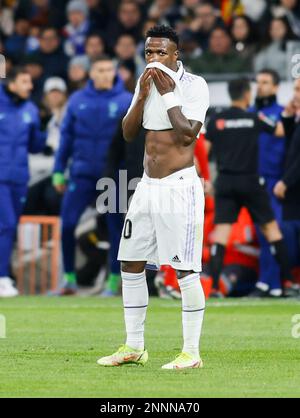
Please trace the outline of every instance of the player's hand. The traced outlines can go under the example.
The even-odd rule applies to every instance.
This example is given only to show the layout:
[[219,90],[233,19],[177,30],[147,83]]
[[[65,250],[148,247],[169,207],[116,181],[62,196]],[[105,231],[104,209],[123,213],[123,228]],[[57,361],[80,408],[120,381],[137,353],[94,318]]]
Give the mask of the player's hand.
[[166,94],[170,92],[173,92],[175,88],[175,83],[173,79],[168,75],[162,71],[156,68],[152,68],[151,71],[152,78],[155,85],[159,93],[162,95]]
[[286,194],[287,188],[286,184],[281,180],[277,182],[273,190],[274,195],[278,198],[280,199],[284,199]]
[[52,182],[53,186],[58,193],[62,194],[65,192],[66,188],[66,182],[64,174],[60,172],[55,172],[52,177]]
[[66,185],[64,184],[62,185],[54,185],[55,190],[60,194],[63,194],[64,193],[66,189]]
[[205,180],[204,183],[204,194],[207,195],[213,195],[213,191],[214,191],[213,185],[211,181]]
[[151,71],[150,69],[146,69],[142,76],[140,80],[140,92],[139,94],[140,98],[144,99],[145,100],[148,96],[150,92],[152,78],[151,75]]
[[295,116],[297,109],[296,105],[294,101],[295,100],[291,100],[287,105],[284,110],[284,115],[287,115],[285,116],[290,117]]

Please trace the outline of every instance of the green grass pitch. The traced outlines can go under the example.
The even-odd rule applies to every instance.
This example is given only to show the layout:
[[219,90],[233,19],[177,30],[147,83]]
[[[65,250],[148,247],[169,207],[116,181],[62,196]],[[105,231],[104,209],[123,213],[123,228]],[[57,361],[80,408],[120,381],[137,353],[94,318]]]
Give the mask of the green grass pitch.
[[292,337],[292,317],[300,312],[300,301],[252,301],[240,299],[208,302],[202,340],[202,355],[204,362],[204,369],[181,371],[160,370],[161,365],[171,360],[181,350],[181,321],[180,302],[151,298],[146,327],[146,343],[149,353],[149,360],[145,367],[132,365],[115,368],[102,368],[96,364],[97,358],[115,351],[124,339],[122,303],[121,298],[105,300],[98,298],[68,298],[23,297],[10,300],[0,300],[0,313],[6,317],[7,327],[7,338],[0,339],[0,397],[190,397],[300,397],[300,340]]

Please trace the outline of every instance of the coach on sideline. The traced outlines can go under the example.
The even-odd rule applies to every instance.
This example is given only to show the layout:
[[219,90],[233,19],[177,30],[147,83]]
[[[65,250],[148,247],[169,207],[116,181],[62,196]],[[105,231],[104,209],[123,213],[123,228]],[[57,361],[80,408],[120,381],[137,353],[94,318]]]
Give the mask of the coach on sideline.
[[287,227],[292,229],[294,231],[293,235],[294,239],[293,247],[299,249],[292,254],[292,264],[300,264],[300,120],[299,116],[300,110],[300,79],[297,79],[294,84],[294,96],[292,100],[287,106],[282,114],[282,119],[287,139],[287,152],[283,177],[274,187],[274,193],[278,198],[283,199],[283,218],[286,222]]
[[10,259],[13,247],[17,224],[26,200],[27,184],[29,178],[28,161],[28,154],[41,152],[45,145],[46,135],[41,132],[38,109],[29,99],[33,86],[31,77],[23,67],[16,67],[9,74],[5,84],[0,86],[0,194],[1,198],[0,211],[0,297],[12,297],[18,294],[10,276]]

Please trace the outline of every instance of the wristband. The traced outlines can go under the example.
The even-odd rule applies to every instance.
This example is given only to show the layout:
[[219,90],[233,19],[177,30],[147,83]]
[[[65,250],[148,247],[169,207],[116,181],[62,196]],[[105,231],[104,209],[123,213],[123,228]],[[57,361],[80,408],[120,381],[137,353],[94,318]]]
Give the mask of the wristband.
[[52,184],[55,186],[60,186],[65,184],[65,179],[64,174],[57,172],[53,174],[52,179]]
[[174,92],[170,92],[163,95],[162,96],[163,101],[165,105],[167,111],[172,108],[175,107],[180,106],[180,102],[179,101],[175,96]]

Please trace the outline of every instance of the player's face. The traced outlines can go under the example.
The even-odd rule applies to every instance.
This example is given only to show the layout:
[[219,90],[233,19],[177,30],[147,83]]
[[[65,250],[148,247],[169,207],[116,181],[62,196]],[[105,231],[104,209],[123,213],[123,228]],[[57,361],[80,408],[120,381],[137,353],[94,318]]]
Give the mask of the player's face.
[[29,98],[33,87],[31,76],[29,74],[23,73],[25,74],[19,74],[15,80],[11,83],[10,84],[10,88],[12,92],[16,94],[20,97],[25,100]]
[[98,89],[108,90],[112,88],[113,87],[114,79],[116,75],[116,72],[115,67],[112,61],[100,61],[93,64],[90,74],[91,79],[93,80],[95,88]]
[[165,38],[154,38],[148,37],[145,44],[145,57],[147,64],[154,62],[159,62],[169,68],[173,70],[177,69],[178,52],[176,44],[170,40]]
[[271,75],[267,74],[260,74],[256,76],[257,88],[257,96],[263,98],[268,97],[277,93],[278,87],[279,86],[274,85],[274,83]]

